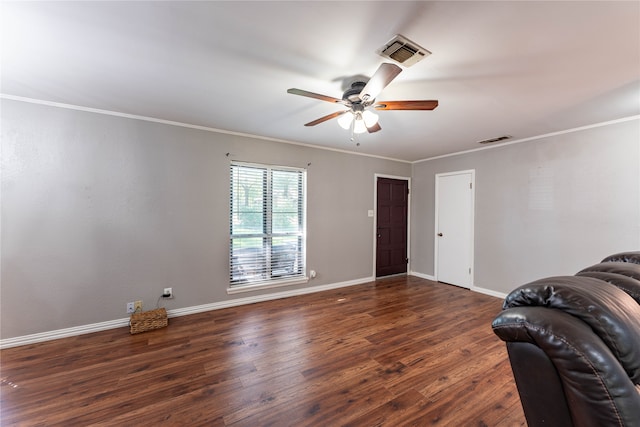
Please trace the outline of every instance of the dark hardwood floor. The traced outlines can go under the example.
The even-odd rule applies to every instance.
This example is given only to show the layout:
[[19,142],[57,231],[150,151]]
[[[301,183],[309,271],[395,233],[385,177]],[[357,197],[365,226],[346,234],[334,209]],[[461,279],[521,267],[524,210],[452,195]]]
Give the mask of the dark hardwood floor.
[[412,277],[394,277],[352,287],[170,319],[169,327],[132,336],[123,328],[0,351],[1,398],[1,426],[171,425],[197,426],[526,426],[504,345],[491,331],[490,322],[500,310],[502,300],[451,286]]

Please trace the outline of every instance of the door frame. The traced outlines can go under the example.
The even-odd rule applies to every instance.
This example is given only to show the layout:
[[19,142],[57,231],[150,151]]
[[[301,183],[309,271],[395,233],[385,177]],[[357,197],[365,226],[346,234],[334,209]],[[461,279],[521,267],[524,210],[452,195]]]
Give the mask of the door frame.
[[471,169],[469,170],[462,170],[435,174],[435,198],[434,202],[435,210],[433,239],[434,245],[434,277],[437,282],[438,280],[438,264],[439,258],[438,250],[439,248],[437,236],[439,225],[439,179],[443,177],[457,175],[470,174],[472,188],[471,195],[471,202],[470,253],[470,266],[471,270],[470,277],[470,284],[469,289],[475,289],[475,264],[474,266],[475,255],[474,251],[475,247],[475,194],[476,190],[475,169]]
[[410,237],[411,235],[410,231],[411,223],[410,221],[411,217],[411,177],[375,173],[373,183],[373,192],[374,196],[373,201],[373,225],[372,229],[373,247],[372,262],[373,267],[372,276],[374,281],[376,279],[377,243],[377,184],[378,178],[384,178],[407,181],[408,194],[407,201],[407,234],[406,239],[408,264],[407,262],[407,275],[410,275],[411,271]]

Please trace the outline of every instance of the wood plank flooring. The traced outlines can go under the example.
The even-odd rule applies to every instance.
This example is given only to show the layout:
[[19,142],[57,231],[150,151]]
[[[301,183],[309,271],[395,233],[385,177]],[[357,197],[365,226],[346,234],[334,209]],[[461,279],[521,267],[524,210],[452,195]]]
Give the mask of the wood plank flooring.
[[504,345],[491,331],[490,322],[501,309],[501,300],[456,287],[405,276],[384,279],[358,286],[169,319],[169,327],[132,336],[123,328],[0,351],[0,424],[4,426],[157,426],[459,426],[526,426]]

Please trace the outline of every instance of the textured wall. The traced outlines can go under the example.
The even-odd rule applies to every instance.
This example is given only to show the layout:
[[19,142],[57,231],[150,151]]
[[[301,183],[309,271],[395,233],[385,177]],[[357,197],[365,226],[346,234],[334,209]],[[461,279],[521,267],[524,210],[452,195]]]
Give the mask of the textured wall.
[[[146,308],[153,308],[164,287],[173,286],[176,297],[165,305],[172,310],[234,299],[238,295],[228,295],[229,159],[269,164],[308,167],[308,269],[315,269],[319,276],[301,287],[319,286],[373,276],[373,221],[366,212],[374,207],[374,174],[410,175],[411,165],[393,161],[93,113],[2,99],[2,227],[0,322],[2,339],[125,318],[125,302],[142,299]],[[265,294],[279,289],[253,292],[243,296]]]
[[640,250],[640,121],[633,120],[480,151],[413,164],[412,252],[413,256],[412,269],[418,273],[434,275],[434,210],[435,174],[460,170],[476,169],[475,216],[475,286],[503,293],[529,281],[549,275],[570,275],[612,253],[627,250]]

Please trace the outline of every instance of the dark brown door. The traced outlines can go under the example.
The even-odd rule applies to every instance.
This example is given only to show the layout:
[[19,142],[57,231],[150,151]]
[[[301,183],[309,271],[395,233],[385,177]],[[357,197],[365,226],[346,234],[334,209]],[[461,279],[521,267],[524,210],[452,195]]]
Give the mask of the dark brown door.
[[408,181],[388,178],[377,178],[377,228],[376,251],[376,277],[398,274],[407,272],[407,235]]

